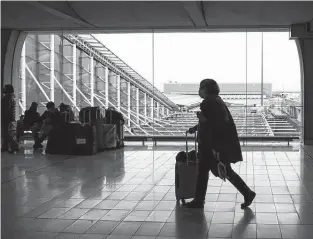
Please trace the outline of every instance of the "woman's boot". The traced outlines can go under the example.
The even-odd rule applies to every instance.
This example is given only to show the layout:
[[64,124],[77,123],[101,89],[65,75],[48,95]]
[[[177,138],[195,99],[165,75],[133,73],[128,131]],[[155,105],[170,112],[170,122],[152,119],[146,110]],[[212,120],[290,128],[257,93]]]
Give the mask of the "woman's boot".
[[256,193],[251,190],[242,179],[238,174],[231,169],[227,172],[228,174],[228,179],[236,188],[244,197],[244,203],[241,204],[241,208],[243,209],[249,206],[250,206],[256,195]]

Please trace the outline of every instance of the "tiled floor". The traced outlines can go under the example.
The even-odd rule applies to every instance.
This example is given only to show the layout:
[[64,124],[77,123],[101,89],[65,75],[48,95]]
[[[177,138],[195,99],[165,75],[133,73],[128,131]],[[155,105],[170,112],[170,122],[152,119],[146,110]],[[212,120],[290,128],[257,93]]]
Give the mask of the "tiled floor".
[[26,145],[26,150],[16,155],[2,154],[2,239],[39,239],[43,238],[80,239],[157,239],[184,238],[190,239],[207,238],[287,238],[308,239],[313,238],[313,160],[307,152],[313,152],[312,148],[292,147],[266,147],[244,148],[244,162],[236,164],[234,168],[257,193],[256,201],[246,211],[239,209],[243,198],[229,183],[210,176],[207,198],[204,211],[192,209],[185,209],[175,204],[174,172],[175,154],[184,146],[169,146],[149,147],[129,146],[122,150],[105,152],[94,156],[78,156],[74,157],[60,156],[47,156],[32,152]]

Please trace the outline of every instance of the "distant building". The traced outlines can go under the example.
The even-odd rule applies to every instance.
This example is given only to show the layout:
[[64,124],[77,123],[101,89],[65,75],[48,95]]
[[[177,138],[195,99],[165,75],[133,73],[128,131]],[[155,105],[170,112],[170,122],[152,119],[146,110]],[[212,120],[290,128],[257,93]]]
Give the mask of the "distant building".
[[[224,101],[232,105],[236,105],[259,106],[261,105],[262,92],[260,83],[247,83],[249,84],[241,83],[219,83],[220,89],[220,95]],[[164,83],[164,94],[175,103],[179,106],[188,106],[188,107],[199,104],[202,101],[198,95],[199,84],[191,83]],[[272,97],[272,83],[263,83],[263,100],[265,100]]]
[[[222,96],[223,95],[261,95],[262,93],[261,88],[261,84],[259,83],[222,83],[220,84],[219,84]],[[167,94],[179,94],[196,95],[198,94],[199,84],[191,83],[165,83],[164,86],[164,93]],[[263,86],[263,95],[267,95],[265,96],[270,97],[272,96],[272,84],[270,83],[264,83]]]

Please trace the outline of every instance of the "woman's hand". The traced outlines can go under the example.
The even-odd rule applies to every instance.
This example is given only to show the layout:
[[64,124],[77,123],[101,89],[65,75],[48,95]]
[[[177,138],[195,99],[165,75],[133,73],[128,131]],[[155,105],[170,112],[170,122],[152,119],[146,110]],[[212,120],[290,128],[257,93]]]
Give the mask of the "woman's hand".
[[194,127],[190,128],[189,129],[187,132],[187,133],[192,134],[194,134],[196,132],[196,128]]

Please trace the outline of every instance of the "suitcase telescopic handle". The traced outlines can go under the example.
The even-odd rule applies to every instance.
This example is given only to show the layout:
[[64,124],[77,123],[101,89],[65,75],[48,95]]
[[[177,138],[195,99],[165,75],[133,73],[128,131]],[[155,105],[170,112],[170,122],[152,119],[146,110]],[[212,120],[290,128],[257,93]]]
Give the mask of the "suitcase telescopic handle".
[[[188,166],[189,160],[188,145],[188,131],[186,131],[186,150],[187,164]],[[196,158],[197,156],[197,131],[195,131],[195,152]]]

